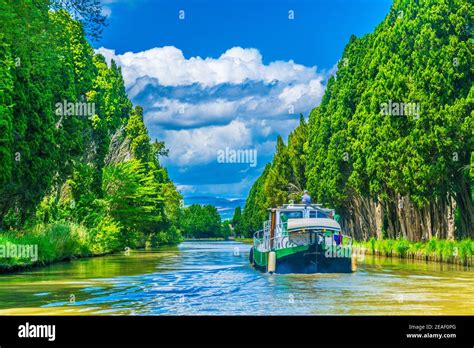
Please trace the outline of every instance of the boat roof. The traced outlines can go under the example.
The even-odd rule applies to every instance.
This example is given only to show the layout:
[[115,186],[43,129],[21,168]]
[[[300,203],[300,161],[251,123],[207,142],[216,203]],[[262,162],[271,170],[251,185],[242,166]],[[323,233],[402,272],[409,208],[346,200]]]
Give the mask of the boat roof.
[[303,219],[289,219],[287,227],[288,227],[288,231],[294,230],[307,229],[324,229],[340,231],[341,229],[339,223],[332,219],[324,218],[305,218]]
[[333,212],[334,212],[334,209],[327,208],[323,208],[321,204],[283,204],[283,205],[276,208],[269,208],[266,210],[270,210],[275,209],[278,211],[292,211],[296,210],[299,211],[303,209],[307,209],[311,211],[319,211],[328,213]]

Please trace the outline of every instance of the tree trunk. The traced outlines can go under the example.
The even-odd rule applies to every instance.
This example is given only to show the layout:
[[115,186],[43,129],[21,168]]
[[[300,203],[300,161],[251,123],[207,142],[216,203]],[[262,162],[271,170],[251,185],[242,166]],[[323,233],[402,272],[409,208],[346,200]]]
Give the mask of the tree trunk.
[[379,199],[378,198],[375,204],[375,217],[376,233],[377,239],[382,239],[383,237],[383,227],[384,215],[383,206]]
[[460,179],[460,188],[456,195],[456,202],[459,209],[460,221],[460,228],[458,232],[458,237],[467,237],[474,238],[474,211],[470,188],[465,179],[463,175]]
[[451,197],[449,197],[448,202],[451,203],[447,205],[447,216],[448,216],[447,220],[448,224],[447,229],[447,234],[446,238],[449,240],[454,240],[455,236],[455,219],[456,201]]

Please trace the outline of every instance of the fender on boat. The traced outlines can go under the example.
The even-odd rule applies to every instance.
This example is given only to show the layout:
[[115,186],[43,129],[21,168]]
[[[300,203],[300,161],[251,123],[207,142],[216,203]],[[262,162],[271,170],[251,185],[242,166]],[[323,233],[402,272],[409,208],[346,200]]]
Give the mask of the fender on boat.
[[270,251],[268,254],[268,258],[267,271],[269,273],[274,273],[276,269],[276,254],[274,251]]

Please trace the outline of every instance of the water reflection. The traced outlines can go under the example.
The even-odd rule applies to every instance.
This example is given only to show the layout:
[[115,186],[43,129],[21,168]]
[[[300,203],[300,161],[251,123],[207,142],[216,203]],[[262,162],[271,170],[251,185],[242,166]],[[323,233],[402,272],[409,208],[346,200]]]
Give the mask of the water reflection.
[[234,242],[186,242],[177,247],[162,248],[158,250],[131,252],[128,256],[123,254],[61,263],[20,273],[0,276],[0,314],[24,314],[161,315],[211,315],[215,314],[250,315],[376,314],[385,315],[410,314],[426,315],[435,314],[474,314],[474,272],[458,266],[393,259],[385,259],[366,257],[355,274],[270,275],[257,272],[248,265],[248,253],[250,246]]

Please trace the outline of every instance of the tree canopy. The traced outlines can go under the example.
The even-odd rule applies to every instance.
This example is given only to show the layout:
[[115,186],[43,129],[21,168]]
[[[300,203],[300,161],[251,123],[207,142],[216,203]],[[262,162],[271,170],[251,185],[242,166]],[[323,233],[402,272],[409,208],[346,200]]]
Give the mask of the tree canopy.
[[[372,236],[405,237],[411,240],[419,240],[433,237],[446,238],[469,236],[474,237],[474,212],[472,200],[472,180],[469,169],[472,165],[474,99],[471,28],[472,3],[466,0],[418,1],[396,0],[385,18],[373,32],[361,38],[351,37],[338,64],[337,74],[329,79],[320,105],[311,111],[307,127],[301,124],[289,135],[288,146],[278,137],[275,156],[270,168],[253,186],[243,215],[253,215],[251,211],[263,209],[262,204],[276,205],[293,198],[292,184],[309,190],[314,201],[336,208],[341,214],[343,227],[358,238],[366,239]],[[267,198],[256,203],[257,187],[262,187]],[[257,228],[252,224],[247,230]]]
[[181,226],[184,236],[191,238],[200,238],[221,237],[221,218],[216,208],[211,205],[203,205],[193,204],[183,210],[181,221]]
[[134,108],[126,93],[121,70],[113,60],[108,64],[103,56],[96,54],[85,38],[91,29],[96,35],[103,24],[99,1],[12,1],[0,0],[0,230],[19,229],[37,224],[64,221],[81,224],[88,228],[93,249],[105,252],[128,246],[144,245],[147,240],[152,240],[155,244],[181,241],[178,225],[181,197],[160,163],[160,157],[168,154],[164,143],[156,140],[152,143],[143,120],[142,108]]

